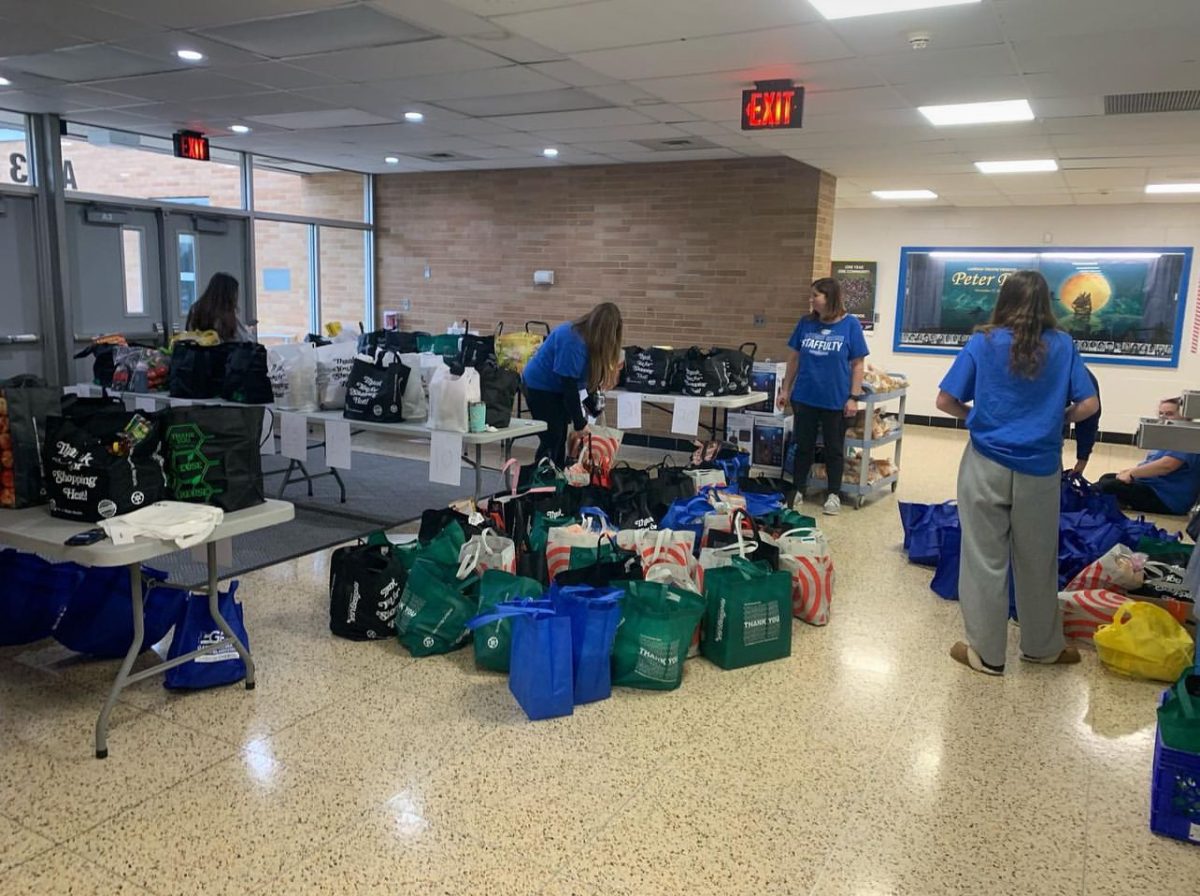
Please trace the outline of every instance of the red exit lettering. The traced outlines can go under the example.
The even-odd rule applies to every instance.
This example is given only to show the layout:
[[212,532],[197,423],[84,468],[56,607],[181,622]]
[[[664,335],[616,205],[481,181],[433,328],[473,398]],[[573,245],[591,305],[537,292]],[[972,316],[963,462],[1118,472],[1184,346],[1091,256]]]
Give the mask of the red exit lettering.
[[790,126],[795,93],[794,89],[778,91],[753,91],[746,105],[746,117],[750,126],[755,128],[778,127]]

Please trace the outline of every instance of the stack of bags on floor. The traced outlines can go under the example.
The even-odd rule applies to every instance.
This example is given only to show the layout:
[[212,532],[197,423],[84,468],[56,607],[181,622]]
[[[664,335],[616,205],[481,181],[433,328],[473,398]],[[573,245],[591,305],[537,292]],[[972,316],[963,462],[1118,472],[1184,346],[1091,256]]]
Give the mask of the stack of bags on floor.
[[509,687],[531,719],[567,715],[573,706],[608,697],[612,685],[666,691],[681,685],[685,658],[699,653],[722,668],[732,669],[790,656],[793,615],[818,626],[827,623],[834,576],[829,547],[813,520],[784,507],[786,483],[745,477],[748,460],[726,451],[701,449],[698,464],[684,469],[665,462],[646,471],[586,456],[575,468],[589,472],[585,485],[547,462],[525,469],[514,463],[505,468],[506,490],[476,504],[425,512],[416,543],[396,546],[380,535],[362,545],[338,549],[331,567],[331,631],[346,638],[371,639],[396,633],[402,645],[416,656],[450,652],[472,641],[479,667],[509,674]]

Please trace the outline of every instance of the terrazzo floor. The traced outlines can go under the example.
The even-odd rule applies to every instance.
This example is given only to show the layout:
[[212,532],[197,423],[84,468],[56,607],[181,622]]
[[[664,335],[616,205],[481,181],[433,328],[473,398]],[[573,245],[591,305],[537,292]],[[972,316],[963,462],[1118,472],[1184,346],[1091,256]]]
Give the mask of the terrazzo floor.
[[[154,679],[130,689],[114,715],[107,761],[91,758],[91,727],[116,664],[82,661],[50,642],[0,651],[0,894],[21,894],[523,894],[667,894],[885,896],[892,894],[1188,894],[1200,892],[1200,848],[1156,837],[1148,831],[1148,788],[1158,685],[1116,678],[1089,653],[1078,668],[1041,668],[1013,662],[1003,680],[967,672],[946,656],[961,630],[957,608],[928,591],[929,571],[905,563],[895,497],[888,495],[864,509],[821,520],[833,546],[838,578],[831,625],[820,630],[797,622],[791,659],[727,673],[699,658],[688,662],[681,690],[665,694],[624,690],[567,718],[533,724],[524,719],[500,676],[475,671],[470,650],[414,661],[394,643],[341,642],[327,633],[327,551],[246,576],[239,590],[259,668],[259,686],[173,696]],[[899,498],[922,501],[950,498],[963,435],[913,427],[906,436]],[[1133,462],[1135,449],[1100,445],[1090,471],[1095,475]]]

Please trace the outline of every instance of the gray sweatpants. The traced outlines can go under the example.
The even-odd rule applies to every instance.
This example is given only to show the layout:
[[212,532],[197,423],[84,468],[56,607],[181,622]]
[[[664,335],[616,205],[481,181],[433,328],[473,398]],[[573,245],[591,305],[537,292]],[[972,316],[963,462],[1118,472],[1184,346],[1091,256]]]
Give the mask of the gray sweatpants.
[[1056,656],[1065,646],[1057,592],[1057,548],[1061,490],[1059,475],[1035,476],[1015,472],[981,455],[969,443],[961,460],[957,486],[962,535],[959,596],[968,642],[987,665],[999,666],[1005,664],[1007,643],[1008,585],[1010,562],[1014,580],[1022,653],[1033,658]]

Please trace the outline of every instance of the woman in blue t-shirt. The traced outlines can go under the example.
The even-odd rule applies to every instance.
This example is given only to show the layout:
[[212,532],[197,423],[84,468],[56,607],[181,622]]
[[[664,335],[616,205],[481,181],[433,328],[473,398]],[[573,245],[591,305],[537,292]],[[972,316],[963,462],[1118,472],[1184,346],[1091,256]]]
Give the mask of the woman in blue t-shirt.
[[[1158,450],[1149,453],[1141,464],[1118,472],[1102,475],[1097,486],[1103,492],[1115,495],[1121,505],[1135,511],[1162,514],[1179,515],[1188,513],[1196,502],[1200,486],[1200,454],[1174,451]],[[1168,398],[1159,403],[1158,414],[1161,419],[1179,419],[1180,399]]]
[[575,453],[573,444],[587,432],[587,423],[579,392],[601,392],[615,387],[622,358],[623,323],[620,310],[614,303],[602,303],[577,320],[561,324],[552,331],[525,367],[522,377],[532,417],[547,423],[547,430],[539,435],[538,461],[548,457],[561,467],[566,463],[568,424],[573,426],[571,453]]
[[789,397],[794,414],[793,439],[796,448],[793,474],[798,498],[802,498],[814,458],[818,429],[823,433],[827,480],[824,514],[839,513],[845,454],[844,438],[848,420],[857,415],[864,369],[864,359],[869,352],[859,321],[846,313],[839,282],[833,278],[821,278],[812,283],[811,312],[799,321],[788,344],[794,351],[789,361],[783,386],[779,391],[778,408],[785,409]]
[[1045,664],[1078,663],[1079,651],[1065,646],[1057,595],[1057,547],[1064,415],[1073,424],[1094,414],[1099,406],[1095,390],[1071,337],[1057,327],[1045,278],[1037,271],[1018,271],[1004,279],[990,323],[974,334],[960,352],[940,385],[937,409],[966,422],[970,437],[960,465],[957,493],[962,535],[959,596],[967,637],[951,647],[951,657],[977,671],[993,675],[1003,674],[1006,656],[1010,566],[1020,624],[1022,660]]

